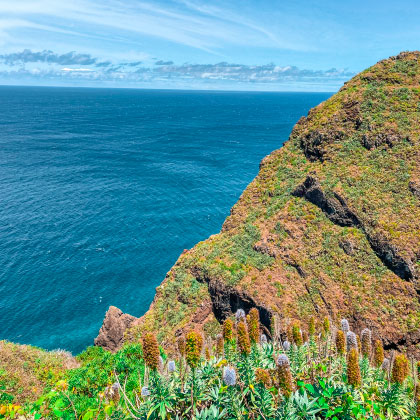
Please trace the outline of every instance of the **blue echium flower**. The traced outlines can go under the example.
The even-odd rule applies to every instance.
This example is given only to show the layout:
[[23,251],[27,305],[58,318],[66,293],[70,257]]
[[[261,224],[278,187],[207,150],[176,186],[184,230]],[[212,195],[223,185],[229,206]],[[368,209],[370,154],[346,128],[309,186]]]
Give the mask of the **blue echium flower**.
[[348,331],[346,335],[347,347],[347,352],[348,352],[353,348],[355,348],[357,351],[358,349],[357,338],[355,333],[351,331]]
[[341,329],[345,334],[350,331],[349,323],[347,319],[342,319],[341,322]]
[[245,319],[246,315],[244,310],[242,309],[238,309],[235,315],[236,321],[239,322],[243,319]]
[[175,361],[171,360],[170,362],[169,360],[168,367],[168,372],[171,373],[175,372],[176,368]]
[[143,386],[141,390],[141,396],[144,397],[150,396],[150,392],[147,386]]
[[227,367],[224,368],[223,375],[223,380],[227,386],[232,386],[236,385],[236,371],[232,368],[227,366]]
[[287,351],[289,351],[290,350],[291,344],[289,341],[285,340],[282,345],[284,350]]
[[280,354],[277,359],[277,365],[282,366],[289,366],[290,364],[290,362],[288,356],[284,354]]
[[260,339],[260,343],[262,344],[266,344],[267,342],[267,336],[263,333],[262,335],[261,333]]

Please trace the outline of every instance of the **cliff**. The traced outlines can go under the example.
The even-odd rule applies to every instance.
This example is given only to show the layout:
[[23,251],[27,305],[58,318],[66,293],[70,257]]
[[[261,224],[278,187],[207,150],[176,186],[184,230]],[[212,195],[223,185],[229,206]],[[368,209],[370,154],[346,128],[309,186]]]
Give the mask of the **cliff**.
[[244,192],[226,220],[220,233],[209,238],[182,255],[156,291],[156,296],[147,313],[140,319],[132,320],[124,333],[125,341],[137,339],[145,330],[157,331],[161,344],[170,347],[176,337],[191,328],[199,328],[212,337],[220,330],[220,323],[238,309],[258,308],[263,325],[269,334],[275,317],[283,329],[289,320],[296,319],[306,322],[314,313],[320,319],[327,315],[334,324],[343,317],[348,318],[356,330],[366,326],[372,329],[374,336],[382,338],[386,350],[405,348],[420,355],[420,283],[420,52],[406,52],[380,62],[364,71],[345,84],[338,93],[312,110],[298,121],[286,143],[261,162],[259,174]]

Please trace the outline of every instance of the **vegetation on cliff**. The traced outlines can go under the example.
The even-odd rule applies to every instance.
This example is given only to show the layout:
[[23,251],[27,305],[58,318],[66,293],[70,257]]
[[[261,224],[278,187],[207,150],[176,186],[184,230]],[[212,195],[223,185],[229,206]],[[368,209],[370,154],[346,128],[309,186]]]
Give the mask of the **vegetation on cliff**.
[[273,313],[283,318],[308,322],[311,316],[328,317],[335,321],[343,317],[350,319],[358,332],[367,324],[375,337],[380,337],[386,349],[398,348],[419,355],[420,331],[419,276],[420,256],[420,52],[406,52],[378,63],[350,80],[337,94],[313,109],[297,123],[285,145],[264,159],[257,177],[246,189],[226,220],[221,233],[213,236],[182,255],[158,288],[155,299],[148,312],[126,332],[126,340],[137,339],[144,330],[158,331],[158,340],[165,345],[192,327],[202,329],[205,335],[215,337],[221,330],[222,322],[240,307],[258,309],[264,326],[269,330]]
[[[420,414],[419,384],[420,380],[420,364],[402,354],[392,352],[378,365],[377,350],[373,351],[371,337],[366,328],[359,347],[357,336],[351,331],[346,332],[346,347],[339,350],[336,345],[339,330],[334,326],[326,332],[323,323],[314,328],[305,326],[299,328],[298,335],[294,323],[291,343],[286,337],[273,331],[273,339],[268,341],[257,319],[247,323],[240,317],[230,323],[232,333],[227,340],[221,335],[215,340],[204,340],[199,332],[190,330],[181,342],[180,350],[165,352],[163,348],[158,349],[153,333],[144,336],[143,344],[128,344],[114,354],[99,347],[90,348],[76,358],[79,366],[64,372],[54,384],[49,379],[44,390],[37,400],[20,403],[9,399],[4,393],[0,394],[0,418],[71,419],[194,419],[198,420],[235,419],[282,419],[286,420],[301,419],[418,419]],[[255,329],[260,332],[258,339],[249,341],[249,335]],[[302,337],[307,337],[307,341],[302,342]]]

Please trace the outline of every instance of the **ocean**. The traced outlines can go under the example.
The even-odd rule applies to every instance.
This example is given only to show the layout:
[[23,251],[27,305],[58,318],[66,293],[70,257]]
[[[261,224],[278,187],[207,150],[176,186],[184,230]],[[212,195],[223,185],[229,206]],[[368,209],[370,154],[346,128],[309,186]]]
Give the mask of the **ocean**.
[[283,144],[297,120],[311,108],[329,97],[331,93],[276,93],[24,87],[0,87],[0,338],[50,349],[63,348],[77,353],[93,343],[109,306],[114,305],[135,316],[140,316],[148,309],[156,289],[183,250],[219,231],[224,220],[244,189],[258,173],[258,165],[262,158]]

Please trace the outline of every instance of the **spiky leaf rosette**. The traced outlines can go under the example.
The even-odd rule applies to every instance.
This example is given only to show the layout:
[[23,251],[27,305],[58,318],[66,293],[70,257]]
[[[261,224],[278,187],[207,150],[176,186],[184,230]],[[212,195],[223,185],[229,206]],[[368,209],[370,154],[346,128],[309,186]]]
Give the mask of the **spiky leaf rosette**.
[[242,321],[238,323],[237,329],[237,333],[238,347],[241,354],[246,355],[250,354],[251,349],[249,337],[247,329],[245,322]]
[[260,324],[259,313],[257,309],[256,308],[252,308],[249,313],[249,319],[248,326],[249,336],[252,343],[257,343],[259,342],[260,334]]
[[197,367],[199,363],[202,349],[203,340],[200,334],[196,331],[190,331],[186,337],[186,356],[187,364],[193,369]]
[[223,356],[224,352],[224,339],[222,334],[218,334],[216,338],[216,352],[218,357],[219,357]]
[[277,359],[277,372],[279,388],[283,395],[288,398],[291,394],[293,390],[292,375],[291,376],[290,363],[288,357],[284,354],[280,354]]
[[294,323],[292,327],[292,333],[293,341],[298,347],[302,345],[303,344],[303,340],[302,335],[299,324],[298,323]]
[[346,342],[344,333],[342,330],[338,330],[336,336],[336,341],[335,339],[337,353],[341,355],[343,355],[345,354],[345,350]]
[[223,336],[225,341],[229,342],[233,340],[233,323],[231,319],[228,318],[224,320],[223,327]]
[[361,373],[359,363],[359,357],[357,349],[353,347],[350,350],[347,357],[347,375],[348,383],[354,387],[359,387],[361,384]]
[[264,387],[269,388],[271,385],[271,378],[269,373],[268,370],[260,368],[257,368],[255,371],[255,378],[257,383],[264,385]]
[[394,362],[392,368],[392,374],[391,376],[392,382],[397,383],[401,385],[403,384],[409,372],[409,363],[407,357],[403,354],[397,354],[394,360]]
[[158,343],[155,335],[151,332],[147,332],[144,336],[142,341],[143,349],[143,355],[146,366],[153,370],[157,369],[159,365],[159,358],[160,356]]
[[316,329],[315,317],[312,316],[310,319],[308,329],[310,337],[311,336],[315,335]]
[[384,359],[384,351],[382,343],[380,340],[376,340],[375,342],[374,349],[374,366],[378,368],[382,366]]
[[370,329],[366,328],[361,331],[361,352],[363,356],[363,357],[368,358],[370,357],[372,344],[371,332]]

